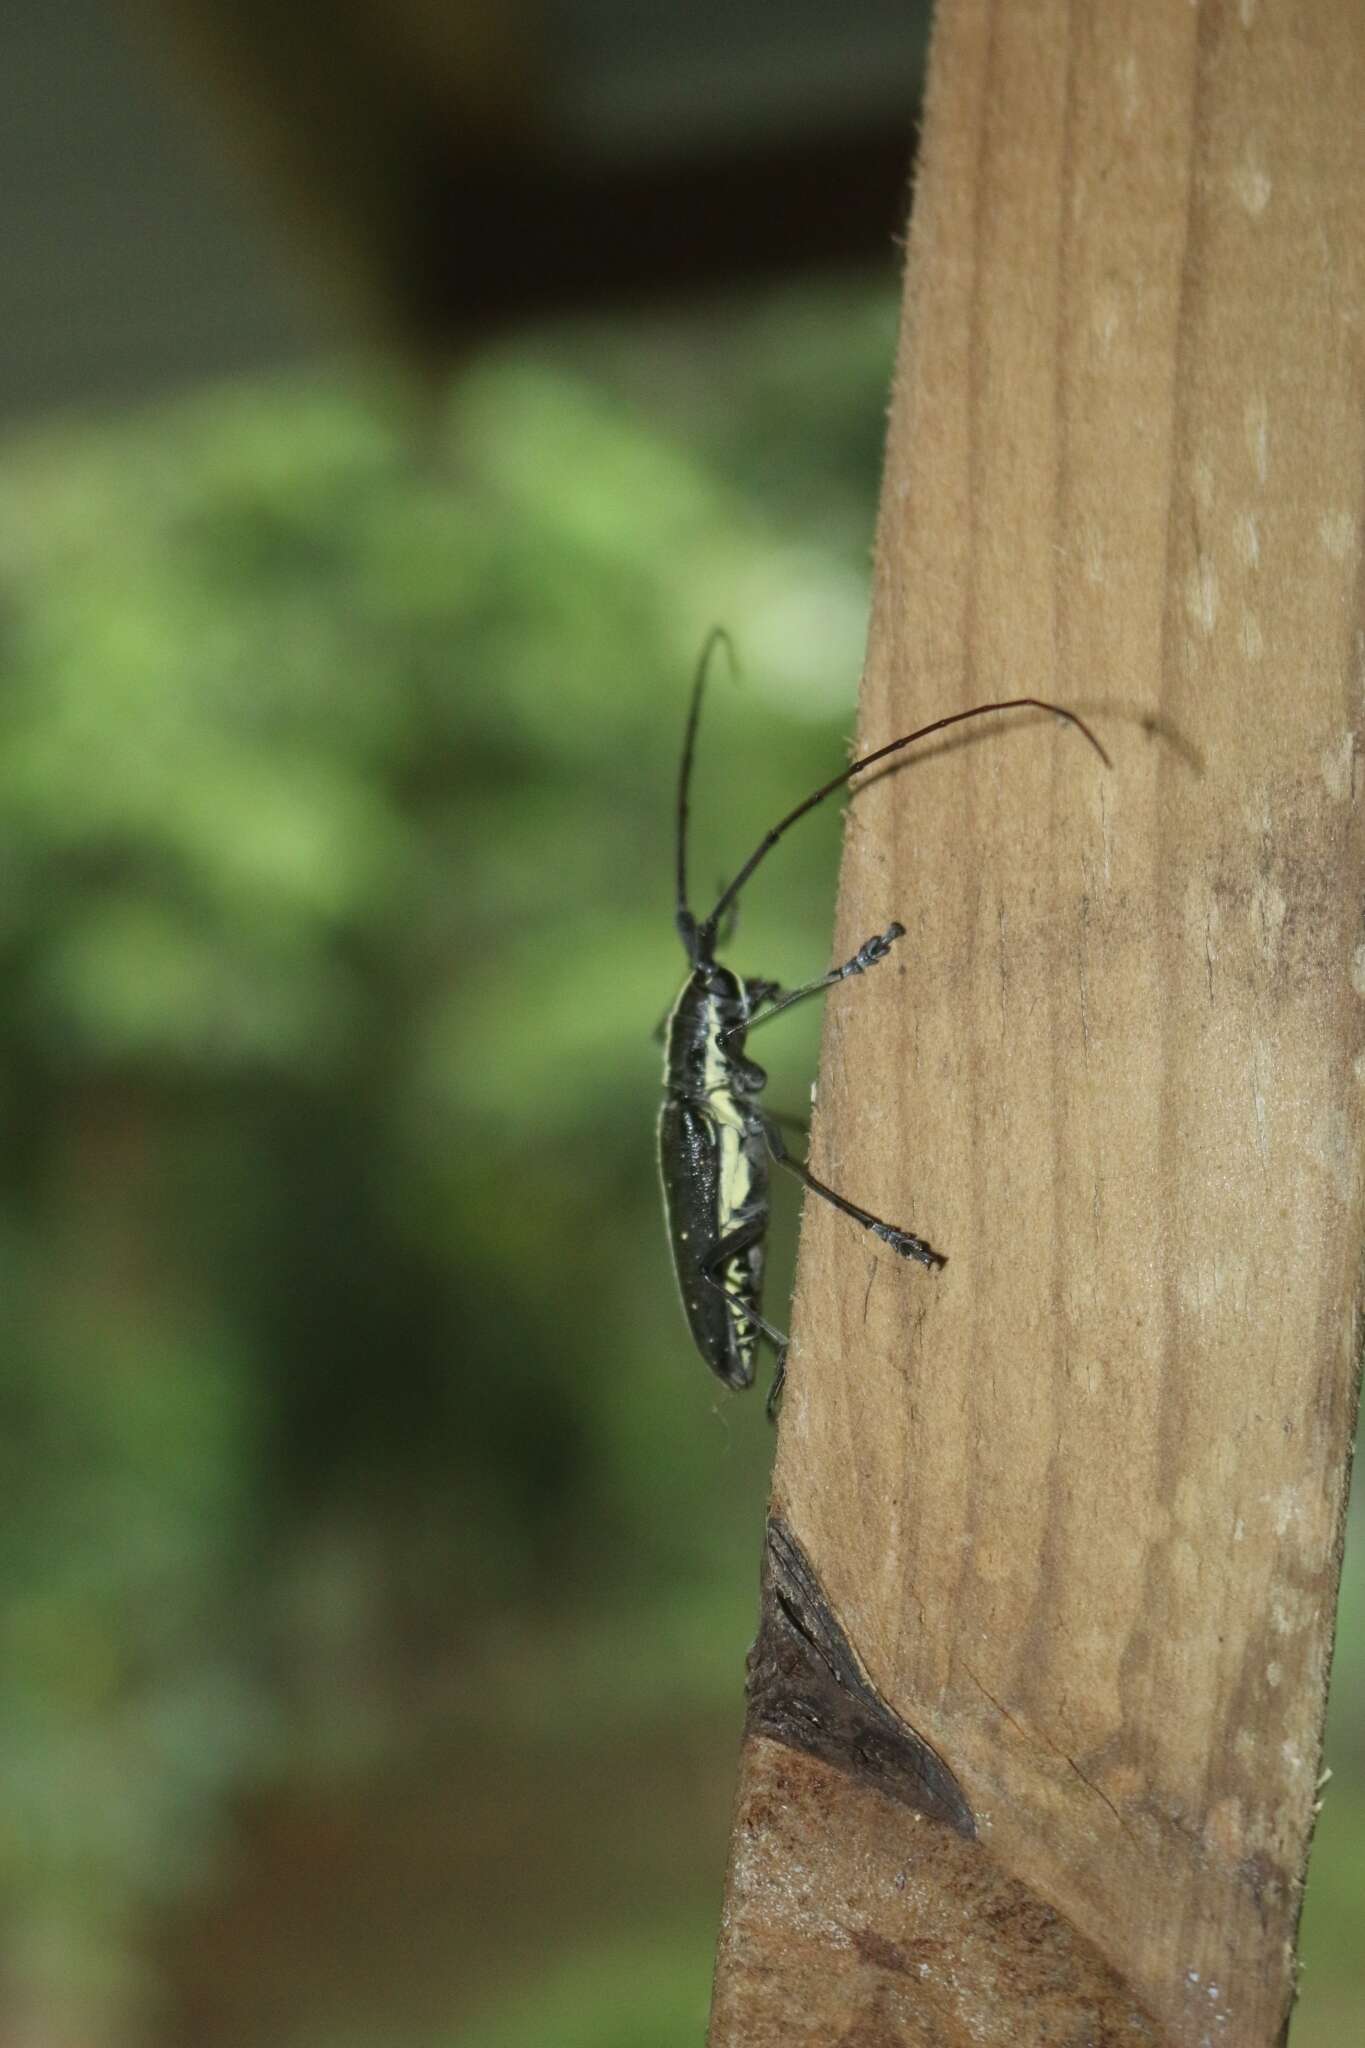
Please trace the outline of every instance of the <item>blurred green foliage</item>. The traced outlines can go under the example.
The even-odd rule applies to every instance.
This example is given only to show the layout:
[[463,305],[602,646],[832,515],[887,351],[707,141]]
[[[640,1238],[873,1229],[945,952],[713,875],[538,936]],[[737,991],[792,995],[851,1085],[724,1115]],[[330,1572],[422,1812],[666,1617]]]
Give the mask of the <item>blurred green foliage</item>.
[[[0,1567],[6,1682],[0,1697],[0,1880],[8,1929],[0,2021],[41,2011],[47,2040],[370,2041],[375,2039],[464,2042],[699,2040],[770,1445],[758,1399],[731,1404],[688,1350],[658,1218],[651,1145],[659,1055],[649,1033],[683,972],[670,905],[671,800],[687,685],[706,628],[727,623],[745,668],[737,688],[717,677],[703,731],[694,830],[697,888],[722,880],[776,815],[842,757],[854,712],[895,301],[872,289],[798,294],[693,320],[574,330],[471,362],[440,408],[337,379],[220,390],[137,418],[64,425],[9,443],[0,472],[0,1115]],[[832,814],[794,834],[742,906],[745,968],[795,982],[827,959],[839,833]],[[241,1821],[245,1795],[275,1813],[346,1814],[358,1926],[309,1921],[310,1890],[346,1859]],[[773,1057],[775,1102],[801,1107],[820,1020],[799,1012]],[[261,1925],[231,1903],[234,1853],[279,1893]],[[384,1999],[417,1954],[429,2000],[396,2019]],[[451,1845],[420,1877],[392,1815]],[[268,1957],[301,1983],[291,2021]],[[539,1989],[507,1990],[532,1958]],[[792,1237],[781,1219],[776,1301]]]
[[[139,1931],[214,1867],[232,1794],[363,1773],[453,1716],[469,1755],[526,1707],[498,1630],[510,1613],[575,1620],[531,1697],[599,1742],[615,1727],[737,1704],[769,1447],[759,1402],[723,1421],[720,1392],[688,1351],[659,1226],[650,1141],[659,1057],[649,1034],[683,969],[670,918],[670,809],[687,683],[706,628],[729,622],[755,681],[718,687],[702,747],[697,873],[720,880],[793,793],[840,756],[853,713],[893,302],[870,293],[629,334],[586,330],[472,364],[439,411],[338,381],[221,390],[138,418],[66,425],[10,443],[0,477],[0,1020],[5,1060],[0,1387],[6,1673],[0,1712],[7,2001],[145,2029]],[[837,823],[829,820],[745,913],[752,960],[793,980],[825,958]],[[802,1100],[813,1034],[792,1031],[792,1099]]]

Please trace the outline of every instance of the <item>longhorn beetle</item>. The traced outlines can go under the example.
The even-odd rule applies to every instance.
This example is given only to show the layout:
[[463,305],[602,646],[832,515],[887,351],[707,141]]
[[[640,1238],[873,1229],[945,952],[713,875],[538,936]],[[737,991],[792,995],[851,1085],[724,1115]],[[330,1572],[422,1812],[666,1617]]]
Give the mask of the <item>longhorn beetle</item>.
[[678,1286],[692,1337],[704,1361],[732,1389],[752,1385],[758,1341],[765,1337],[776,1351],[776,1369],[766,1408],[773,1417],[784,1381],[787,1341],[761,1314],[769,1209],[768,1158],[897,1253],[934,1270],[947,1258],[914,1233],[883,1221],[816,1178],[805,1163],[790,1157],[775,1120],[759,1106],[767,1073],[745,1055],[746,1033],[799,1002],[871,969],[906,932],[898,921],[866,940],[846,963],[789,992],[770,980],[740,976],[714,958],[722,921],[764,857],[798,820],[865,770],[922,739],[988,713],[1028,707],[1054,714],[1077,728],[1106,764],[1109,757],[1083,720],[1063,707],[1029,696],[983,704],[938,718],[863,755],[802,800],[767,832],[702,921],[689,908],[686,871],[690,783],[701,707],[712,651],[729,638],[719,628],[708,637],[696,671],[685,729],[676,810],[676,923],[690,969],[665,1023],[664,1097],[657,1130],[666,1219]]

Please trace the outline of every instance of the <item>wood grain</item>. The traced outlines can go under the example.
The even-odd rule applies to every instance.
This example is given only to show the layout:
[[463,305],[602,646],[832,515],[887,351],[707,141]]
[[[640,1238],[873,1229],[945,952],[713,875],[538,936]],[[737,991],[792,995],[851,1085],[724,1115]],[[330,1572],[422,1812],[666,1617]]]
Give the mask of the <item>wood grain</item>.
[[[1361,540],[1365,503],[1365,12],[1356,1],[942,0],[935,38],[884,482],[861,745],[977,700],[1029,691],[1060,699],[1092,719],[1115,760],[1110,774],[1056,722],[1016,716],[872,783],[850,804],[834,959],[897,916],[909,929],[897,961],[829,999],[814,1153],[818,1173],[949,1254],[945,1272],[927,1276],[808,1202],[774,1496],[873,1686],[950,1767],[976,1819],[975,1855],[1063,1919],[1176,2044],[1276,2042],[1294,1993],[1293,1945],[1314,1806],[1359,1363],[1364,954],[1358,731],[1365,680]],[[734,1988],[753,1957],[753,1825],[732,1870],[712,2046],[783,2037],[780,1948],[741,2026]],[[936,2034],[889,2023],[867,2041],[955,2039],[947,2020]],[[904,1896],[885,1896],[889,1940],[913,1939]],[[852,1853],[824,1832],[805,1861]],[[1021,1991],[1014,2040],[1036,2039]],[[864,2039],[830,2025],[800,2040]]]

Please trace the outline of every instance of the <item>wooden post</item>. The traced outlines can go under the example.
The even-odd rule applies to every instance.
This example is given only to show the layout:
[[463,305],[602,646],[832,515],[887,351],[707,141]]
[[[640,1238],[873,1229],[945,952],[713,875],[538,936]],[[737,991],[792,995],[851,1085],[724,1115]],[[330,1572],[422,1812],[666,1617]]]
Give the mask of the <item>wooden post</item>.
[[893,963],[829,998],[814,1157],[823,1177],[949,1254],[940,1276],[910,1265],[809,1201],[710,2043],[1168,2043],[1264,2048],[1280,2039],[1294,1992],[1294,1939],[1315,1802],[1357,1378],[1365,950],[1357,730],[1365,681],[1361,537],[1365,514],[1365,10],[1357,0],[939,0],[890,434],[860,743],[983,699],[1035,691],[1081,710],[1115,757],[1111,774],[1059,723],[1015,713],[866,786],[849,807],[835,959],[896,916],[909,928]]

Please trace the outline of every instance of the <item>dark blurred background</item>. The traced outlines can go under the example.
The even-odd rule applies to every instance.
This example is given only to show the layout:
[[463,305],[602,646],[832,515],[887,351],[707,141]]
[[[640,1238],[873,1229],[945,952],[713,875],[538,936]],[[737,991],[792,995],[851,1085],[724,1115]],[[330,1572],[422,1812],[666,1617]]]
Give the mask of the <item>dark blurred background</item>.
[[[716,682],[701,743],[694,866],[717,885],[790,801],[839,763],[853,720],[927,10],[886,0],[732,0],[657,11],[614,0],[345,0],[11,1],[0,21],[0,1118],[0,2042],[7,2048],[682,2048],[703,2038],[771,1439],[758,1400],[727,1397],[688,1350],[656,1208],[654,1024],[683,972],[670,907],[670,808],[686,689],[706,629],[730,626],[743,674]],[[1365,2012],[1357,1920],[1365,1885],[1365,1586],[1349,1566],[1296,2043],[1342,2043]],[[791,982],[826,964],[840,828],[815,816],[745,897],[738,960]],[[820,1019],[800,1010],[765,1048],[779,1107],[806,1101]],[[789,1273],[795,1209],[778,1196],[776,1315]]]

